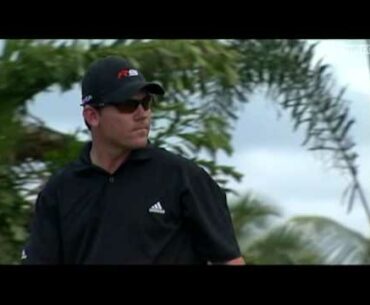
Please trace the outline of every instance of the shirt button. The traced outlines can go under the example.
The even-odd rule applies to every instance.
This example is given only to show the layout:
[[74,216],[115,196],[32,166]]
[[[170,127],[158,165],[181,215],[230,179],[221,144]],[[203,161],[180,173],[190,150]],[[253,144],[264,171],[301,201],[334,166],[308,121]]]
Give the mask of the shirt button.
[[114,182],[114,177],[112,176],[109,177],[109,182],[112,183]]

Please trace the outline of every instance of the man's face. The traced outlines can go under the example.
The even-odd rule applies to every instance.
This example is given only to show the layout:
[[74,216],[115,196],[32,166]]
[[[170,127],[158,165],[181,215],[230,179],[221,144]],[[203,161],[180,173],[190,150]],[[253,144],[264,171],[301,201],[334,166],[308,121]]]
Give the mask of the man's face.
[[[130,149],[140,148],[146,146],[150,128],[151,112],[150,106],[146,111],[141,104],[131,113],[127,113],[118,107],[111,105],[107,105],[99,110],[93,109],[87,110],[96,112],[92,121],[87,120],[92,127],[92,131],[96,137],[108,144],[121,148]],[[147,93],[143,92],[139,92],[132,97],[132,99],[141,100],[147,96]],[[84,109],[84,117],[87,118],[86,114]]]

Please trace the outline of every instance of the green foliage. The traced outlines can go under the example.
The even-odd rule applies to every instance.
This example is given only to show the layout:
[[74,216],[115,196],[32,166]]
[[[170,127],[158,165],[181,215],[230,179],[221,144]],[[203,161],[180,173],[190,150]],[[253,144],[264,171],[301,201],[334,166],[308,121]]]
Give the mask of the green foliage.
[[325,217],[309,216],[302,216],[300,217],[296,217],[288,221],[285,226],[288,231],[299,235],[305,239],[306,243],[311,249],[315,249],[321,253],[322,259],[324,264],[347,264],[370,264],[370,240],[359,233],[349,228],[344,226],[333,220]]
[[21,197],[12,178],[3,166],[0,166],[0,264],[14,264],[18,262],[20,258],[21,249],[27,235],[28,225],[31,213],[31,205]]
[[370,263],[370,240],[361,234],[326,217],[310,216],[295,217],[282,222],[281,218],[282,214],[278,208],[250,194],[247,194],[231,203],[231,210],[234,227],[244,257],[247,263],[267,265],[282,264],[288,265],[293,264],[308,265],[312,264],[335,265],[361,265]]
[[297,232],[290,230],[284,225],[276,225],[277,221],[282,215],[278,208],[272,205],[266,203],[261,199],[249,194],[244,195],[231,204],[231,212],[236,235],[246,262],[250,264],[262,264],[266,265],[277,264],[318,264],[323,262],[322,254],[318,249],[309,246],[306,240]]
[[319,250],[317,251],[312,247],[307,246],[305,239],[300,236],[299,234],[287,231],[285,227],[278,227],[273,229],[259,239],[255,240],[253,244],[246,250],[246,256],[256,264],[270,265],[275,264],[291,265],[294,264],[306,265],[311,264],[320,264],[322,261]]

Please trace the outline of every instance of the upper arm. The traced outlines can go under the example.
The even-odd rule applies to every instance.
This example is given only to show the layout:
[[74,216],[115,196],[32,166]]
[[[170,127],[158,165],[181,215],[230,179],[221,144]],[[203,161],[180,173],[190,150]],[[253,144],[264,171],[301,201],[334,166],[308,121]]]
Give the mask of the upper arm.
[[38,196],[36,202],[34,216],[33,215],[31,230],[29,238],[22,252],[22,264],[56,264],[61,263],[61,243],[58,212],[57,204],[55,196],[48,194],[43,190]]
[[236,258],[241,256],[239,247],[236,238],[229,209],[227,205],[226,195],[213,179],[202,169],[193,171],[187,180],[186,184],[187,189],[183,197],[183,201],[187,212],[186,214],[189,219],[193,242],[196,250],[206,261],[217,262],[224,262],[231,261]]

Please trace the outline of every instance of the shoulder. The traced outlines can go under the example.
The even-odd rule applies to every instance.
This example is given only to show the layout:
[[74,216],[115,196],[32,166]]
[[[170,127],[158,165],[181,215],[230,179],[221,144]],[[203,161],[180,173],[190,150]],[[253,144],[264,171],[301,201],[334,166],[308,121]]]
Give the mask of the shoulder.
[[41,189],[41,193],[44,194],[56,194],[61,187],[65,182],[70,180],[74,175],[74,171],[78,166],[79,165],[77,161],[72,161],[55,172],[51,174],[51,175],[48,179],[43,185]]
[[209,174],[203,167],[196,163],[196,161],[172,152],[166,149],[158,147],[152,147],[152,154],[153,158],[163,171],[168,172],[174,172],[177,174],[177,178],[180,178],[184,182],[193,184],[196,181],[204,181],[211,184],[216,184],[215,180]]
[[170,151],[164,148],[158,147],[153,146],[151,150],[152,156],[156,162],[162,166],[169,167],[179,170],[194,173],[198,173],[204,171],[203,168],[198,165],[194,160],[187,158],[183,156]]

